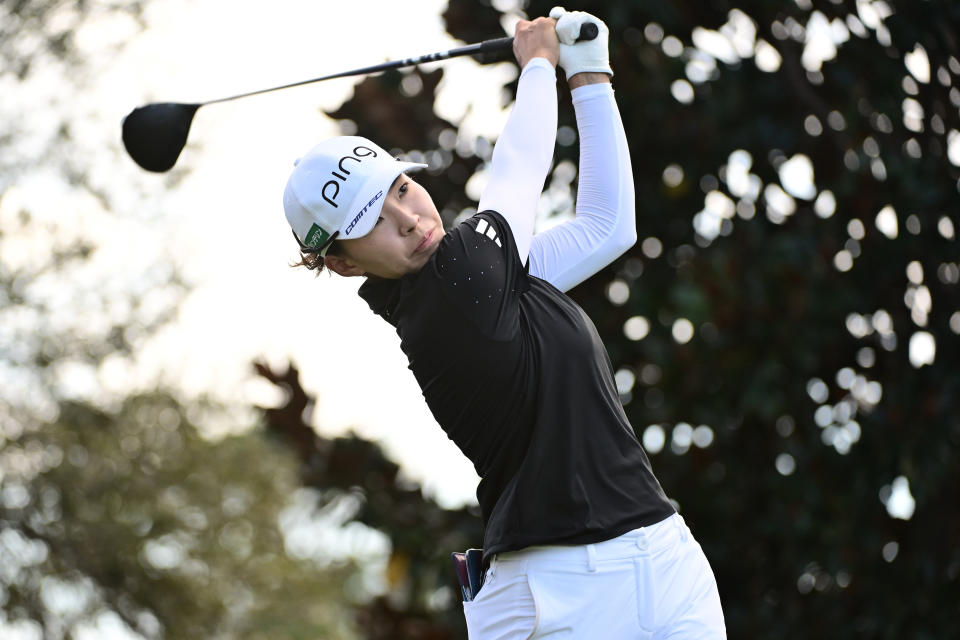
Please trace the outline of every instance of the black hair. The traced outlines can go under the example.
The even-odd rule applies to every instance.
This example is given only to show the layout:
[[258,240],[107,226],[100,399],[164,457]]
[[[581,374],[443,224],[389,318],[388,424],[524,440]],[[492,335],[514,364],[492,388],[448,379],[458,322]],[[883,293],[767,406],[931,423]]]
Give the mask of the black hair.
[[[324,269],[324,258],[318,251],[304,251],[301,245],[300,260],[290,265],[292,267],[304,267],[315,272],[318,277]],[[333,240],[326,252],[327,255],[342,256],[343,254],[342,247],[339,242]]]

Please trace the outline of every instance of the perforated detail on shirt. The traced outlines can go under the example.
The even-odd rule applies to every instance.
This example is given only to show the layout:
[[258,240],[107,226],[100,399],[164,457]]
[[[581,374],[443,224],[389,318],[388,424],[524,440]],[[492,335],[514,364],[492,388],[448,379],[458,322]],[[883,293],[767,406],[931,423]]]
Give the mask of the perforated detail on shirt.
[[515,261],[507,260],[508,251],[516,251],[512,244],[512,236],[504,232],[505,223],[500,216],[489,212],[481,212],[464,222],[447,236],[437,252],[436,269],[441,278],[450,285],[444,292],[450,303],[459,309],[486,335],[503,339],[517,327],[517,308],[515,296],[525,289],[518,282],[526,273],[514,265]]

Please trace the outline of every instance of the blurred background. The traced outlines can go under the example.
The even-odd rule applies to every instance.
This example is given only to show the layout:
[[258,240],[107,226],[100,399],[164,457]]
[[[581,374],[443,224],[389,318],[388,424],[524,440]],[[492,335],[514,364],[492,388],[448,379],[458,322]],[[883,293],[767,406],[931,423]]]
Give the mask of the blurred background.
[[[518,69],[511,59],[459,59],[369,78],[332,81],[201,109],[176,169],[163,175],[141,171],[122,150],[119,122],[133,107],[152,101],[201,101],[511,34],[518,18],[548,14],[552,3],[516,0],[426,0],[404,6],[372,0],[331,8],[321,3],[194,1],[12,0],[0,4],[0,553],[0,638],[196,638],[465,639],[466,633],[449,552],[482,544],[472,468],[432,421],[393,334],[355,295],[359,282],[288,268],[298,255],[282,215],[280,195],[293,160],[325,136],[355,132],[430,167],[419,175],[448,224],[475,211],[493,145],[513,99]],[[960,258],[960,4],[935,0],[727,0],[659,2],[634,0],[566,7],[589,10],[608,23],[615,89],[632,152],[640,240],[625,256],[570,293],[596,322],[613,361],[622,402],[662,484],[701,542],[718,578],[730,638],[949,638],[960,620]],[[538,225],[544,229],[573,215],[578,141],[569,95],[561,82],[556,158],[541,200]],[[348,332],[365,338],[346,350]]]

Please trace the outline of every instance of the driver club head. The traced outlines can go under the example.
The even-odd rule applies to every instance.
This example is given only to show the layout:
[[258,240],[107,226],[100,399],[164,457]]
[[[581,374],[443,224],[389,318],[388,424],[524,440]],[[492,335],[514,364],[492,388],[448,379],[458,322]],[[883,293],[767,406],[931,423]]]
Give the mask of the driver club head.
[[125,117],[122,124],[122,140],[129,155],[140,167],[153,172],[165,172],[173,167],[186,143],[193,117],[201,104],[161,103],[153,103],[136,108]]

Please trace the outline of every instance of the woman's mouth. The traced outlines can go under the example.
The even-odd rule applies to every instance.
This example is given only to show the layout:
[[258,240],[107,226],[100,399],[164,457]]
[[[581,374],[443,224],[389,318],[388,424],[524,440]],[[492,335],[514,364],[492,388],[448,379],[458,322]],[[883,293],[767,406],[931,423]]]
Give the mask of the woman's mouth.
[[420,242],[415,249],[414,253],[419,253],[428,247],[434,236],[435,230],[430,230],[425,234]]

